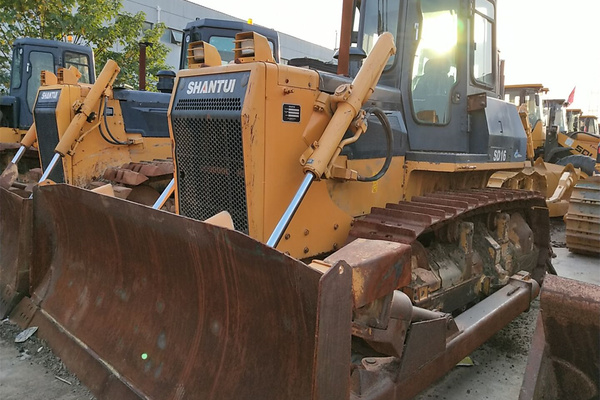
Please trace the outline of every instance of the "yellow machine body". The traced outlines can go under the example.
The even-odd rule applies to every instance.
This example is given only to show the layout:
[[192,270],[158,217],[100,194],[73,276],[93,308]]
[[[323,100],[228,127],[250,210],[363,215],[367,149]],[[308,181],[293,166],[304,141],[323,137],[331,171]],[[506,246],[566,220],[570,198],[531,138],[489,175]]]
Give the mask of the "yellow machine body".
[[[219,73],[244,76],[247,81],[236,82],[248,88],[242,108],[242,137],[245,168],[235,171],[223,171],[227,174],[245,173],[248,223],[248,235],[260,241],[266,241],[305,175],[298,165],[298,155],[320,138],[303,135],[320,92],[318,72],[265,62],[220,66]],[[381,207],[430,192],[484,187],[490,176],[499,169],[517,171],[527,166],[528,162],[486,163],[435,163],[406,161],[402,155],[393,158],[388,171],[380,180],[373,182],[361,182],[336,179],[321,180],[314,183],[304,199],[277,248],[297,258],[305,258],[332,251],[344,245],[354,219],[370,212],[372,207]],[[363,176],[371,176],[381,168],[385,159],[349,160],[343,155],[336,160],[337,168],[356,171]],[[281,105],[290,103],[300,107],[299,123],[284,122],[280,116]],[[180,71],[177,80],[196,77],[198,82],[204,82],[203,77],[214,74],[213,67]],[[179,169],[178,147],[186,146],[175,138],[175,170]],[[176,202],[179,208],[182,191],[175,190]],[[180,188],[179,177],[175,174],[176,186]],[[329,117],[323,117],[322,124],[327,124]],[[193,91],[196,85],[182,88]],[[209,190],[220,191],[224,188],[205,188]],[[176,105],[171,103],[170,114]]]
[[[90,121],[86,121],[81,130],[81,135],[71,149],[62,159],[65,182],[80,187],[88,187],[89,183],[102,178],[103,174],[108,167],[121,166],[126,163],[157,159],[168,159],[171,155],[171,144],[169,138],[143,138],[141,134],[129,134],[125,132],[124,121],[119,101],[109,96],[105,107],[103,97],[94,105],[94,109],[101,111],[106,107],[112,109],[112,115],[107,118],[105,123],[99,113],[97,117]],[[42,86],[40,93],[60,91],[60,97],[54,111],[59,142],[75,116],[74,105],[81,104],[89,92],[91,84],[79,84],[55,85]],[[129,144],[123,145],[114,145],[103,139],[100,133],[101,128],[105,133],[108,129],[117,140]],[[38,135],[44,135],[43,127],[37,127]]]

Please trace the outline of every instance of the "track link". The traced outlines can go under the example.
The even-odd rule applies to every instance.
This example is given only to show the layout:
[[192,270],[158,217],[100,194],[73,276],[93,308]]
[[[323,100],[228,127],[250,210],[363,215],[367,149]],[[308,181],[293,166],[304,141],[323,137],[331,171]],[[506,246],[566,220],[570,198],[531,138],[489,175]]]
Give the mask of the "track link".
[[535,207],[545,208],[545,198],[538,192],[521,190],[488,188],[489,189],[476,189],[442,192],[436,192],[422,196],[413,197],[411,201],[404,201],[397,203],[388,203],[385,208],[374,207],[368,215],[356,220],[349,234],[350,240],[357,238],[376,239],[392,241],[407,244],[411,244],[422,234],[439,228],[444,225],[461,218],[466,218],[479,214],[487,213],[497,210],[511,210]]
[[432,193],[394,204],[387,204],[385,208],[374,207],[368,215],[356,220],[349,234],[349,241],[359,238],[389,241],[412,245],[412,283],[401,289],[410,296],[414,304],[426,308],[439,308],[448,312],[458,310],[479,298],[478,293],[489,294],[506,284],[510,276],[522,270],[528,271],[540,285],[550,265],[551,254],[548,211],[543,196],[538,192],[510,189],[485,188]]

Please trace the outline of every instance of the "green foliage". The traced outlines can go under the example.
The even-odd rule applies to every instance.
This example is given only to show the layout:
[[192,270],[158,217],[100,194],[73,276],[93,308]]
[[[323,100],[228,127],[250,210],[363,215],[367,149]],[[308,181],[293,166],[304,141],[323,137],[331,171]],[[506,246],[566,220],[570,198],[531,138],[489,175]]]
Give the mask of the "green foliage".
[[154,45],[147,48],[147,87],[153,87],[157,79],[152,77],[159,69],[170,69],[165,63],[168,47],[159,41],[166,26],[161,23],[148,30],[142,31],[142,26],[145,19],[144,13],[140,12],[134,15],[121,11],[121,0],[0,0],[0,86],[8,86],[10,65],[12,54],[12,44],[15,39],[23,37],[64,40],[67,35],[72,35],[73,43],[91,46],[94,50],[98,74],[110,57],[118,62],[122,70],[117,81],[138,88],[139,56],[138,42],[149,42]]

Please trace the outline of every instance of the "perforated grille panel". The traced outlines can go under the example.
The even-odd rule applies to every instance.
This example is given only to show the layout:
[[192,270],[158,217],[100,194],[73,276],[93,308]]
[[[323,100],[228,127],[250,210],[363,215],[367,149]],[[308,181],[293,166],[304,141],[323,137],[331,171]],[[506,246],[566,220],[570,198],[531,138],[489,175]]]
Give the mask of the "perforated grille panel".
[[240,99],[183,99],[176,104],[175,110],[179,109],[199,111],[208,110],[212,112],[193,112],[194,116],[178,117],[173,113],[172,122],[175,145],[175,154],[177,165],[179,208],[182,215],[201,220],[208,218],[224,210],[229,212],[232,216],[236,230],[248,233],[248,226],[242,137],[240,113],[237,118],[218,117],[219,110],[232,112],[231,104],[241,104]]
[[193,99],[182,99],[177,102],[175,110],[179,111],[181,110],[185,111],[192,110],[217,110],[234,111],[241,110],[241,99],[237,98],[195,98]]

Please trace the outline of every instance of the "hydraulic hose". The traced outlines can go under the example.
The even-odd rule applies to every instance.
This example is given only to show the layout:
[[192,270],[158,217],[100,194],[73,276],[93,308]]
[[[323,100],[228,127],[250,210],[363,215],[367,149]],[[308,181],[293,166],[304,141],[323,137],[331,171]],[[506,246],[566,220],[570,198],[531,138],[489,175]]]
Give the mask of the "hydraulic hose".
[[367,113],[375,115],[381,123],[384,130],[386,134],[387,144],[387,152],[385,161],[382,167],[378,173],[370,177],[363,177],[358,174],[357,180],[363,182],[371,182],[376,181],[383,177],[389,168],[392,159],[393,153],[394,141],[393,132],[391,126],[387,117],[381,108],[373,107],[369,109],[368,108]]
[[101,122],[98,127],[100,134],[104,140],[110,144],[117,145],[128,145],[128,142],[122,142],[115,138],[111,132],[107,122],[106,111],[108,100],[105,96],[103,103],[101,100],[99,107],[99,115],[103,116],[104,123],[107,132],[110,139],[106,137],[105,133],[103,131]]

